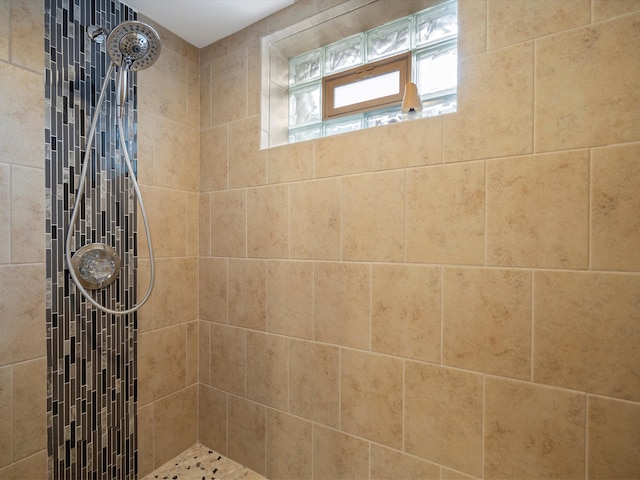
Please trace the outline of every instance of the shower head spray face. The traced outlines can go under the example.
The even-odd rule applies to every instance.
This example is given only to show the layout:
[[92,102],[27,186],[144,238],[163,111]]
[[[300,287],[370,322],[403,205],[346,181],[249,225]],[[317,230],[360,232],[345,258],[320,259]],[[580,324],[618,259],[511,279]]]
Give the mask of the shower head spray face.
[[128,65],[128,69],[134,71],[143,70],[151,66],[157,59],[160,53],[161,49],[160,39],[158,33],[151,27],[141,22],[134,21],[122,22],[112,30],[107,39],[107,50],[113,62],[119,66],[123,66]]

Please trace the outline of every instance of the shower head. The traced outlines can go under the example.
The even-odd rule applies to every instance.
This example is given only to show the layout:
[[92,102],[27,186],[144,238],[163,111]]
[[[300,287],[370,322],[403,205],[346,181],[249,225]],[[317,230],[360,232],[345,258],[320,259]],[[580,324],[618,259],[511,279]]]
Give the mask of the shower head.
[[112,30],[107,39],[107,50],[113,62],[118,66],[126,66],[129,70],[136,71],[145,69],[151,66],[157,59],[160,53],[161,47],[159,35],[153,28],[148,25],[141,22],[133,21],[128,21],[119,24]]

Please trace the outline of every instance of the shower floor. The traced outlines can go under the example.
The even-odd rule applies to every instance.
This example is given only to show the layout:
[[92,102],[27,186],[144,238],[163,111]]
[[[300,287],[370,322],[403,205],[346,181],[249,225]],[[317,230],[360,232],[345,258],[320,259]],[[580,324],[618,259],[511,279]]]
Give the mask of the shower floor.
[[226,480],[237,479],[264,480],[264,477],[249,469],[221,455],[215,451],[198,444],[196,444],[142,479],[143,480]]

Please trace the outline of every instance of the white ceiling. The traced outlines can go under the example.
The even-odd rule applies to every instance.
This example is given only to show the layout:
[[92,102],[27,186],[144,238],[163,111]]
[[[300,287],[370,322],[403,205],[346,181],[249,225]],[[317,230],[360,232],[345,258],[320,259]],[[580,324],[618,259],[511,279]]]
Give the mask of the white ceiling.
[[218,40],[238,31],[294,3],[294,0],[121,0],[126,4],[155,21],[195,46],[201,48],[211,44]]

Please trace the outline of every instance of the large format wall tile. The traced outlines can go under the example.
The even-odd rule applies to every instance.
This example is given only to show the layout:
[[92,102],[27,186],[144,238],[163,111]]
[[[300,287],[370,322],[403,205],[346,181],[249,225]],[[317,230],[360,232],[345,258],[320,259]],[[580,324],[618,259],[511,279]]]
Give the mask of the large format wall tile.
[[266,455],[267,460],[266,469],[266,478],[295,479],[312,478],[312,423],[293,416],[271,409],[267,409],[266,445],[267,450]]
[[11,263],[36,263],[43,262],[45,258],[45,234],[44,230],[45,224],[44,191],[44,171],[40,169],[26,168],[13,165],[11,170]]
[[269,261],[267,267],[267,331],[293,337],[313,339],[313,263],[309,262]]
[[46,403],[47,386],[46,373],[46,361],[43,357],[33,361],[13,365],[13,459],[18,460],[29,456],[47,448],[46,439],[47,422],[46,411],[43,407]]
[[291,340],[289,348],[290,382],[290,412],[301,417],[333,427],[339,427],[339,384],[340,352],[337,347],[311,342],[296,340]]
[[531,374],[531,325],[532,321],[531,302],[532,277],[530,272],[512,270],[466,269],[445,268],[444,272],[443,339],[443,362],[448,365],[511,377],[529,379]]
[[158,258],[155,262],[155,272],[156,276],[154,289],[145,310],[144,324],[140,324],[140,330],[145,331],[195,320],[198,315],[198,293],[194,287],[198,279],[198,264],[195,258],[176,257],[178,258]]
[[199,260],[199,276],[198,280],[199,292],[199,319],[204,320],[213,321],[219,323],[227,323],[228,319],[227,314],[227,292],[228,284],[227,265],[228,261],[226,259],[201,257]]
[[441,273],[439,268],[420,266],[410,266],[374,265],[372,271],[372,350],[381,353],[431,362],[439,362],[441,354]]
[[434,263],[482,264],[484,260],[485,188],[485,166],[480,162],[420,168],[406,171],[406,262]]
[[482,376],[438,366],[405,361],[405,404],[404,409],[405,451],[431,461],[450,466],[458,470],[474,475],[480,475],[482,471],[482,437],[483,393]]
[[247,331],[246,352],[247,363],[246,367],[247,383],[247,398],[255,401],[284,411],[288,411],[289,385],[289,375],[288,340],[281,336],[252,331]]
[[0,365],[10,364],[39,357],[45,355],[45,340],[44,335],[38,335],[33,332],[44,331],[45,313],[45,284],[43,280],[45,273],[44,265],[15,265],[10,266],[0,266],[0,289],[3,293],[0,297],[0,344]]
[[198,409],[198,436],[199,442],[211,448],[224,455],[227,455],[227,394],[221,391],[201,383],[199,386]]
[[246,220],[247,205],[246,192],[242,190],[232,190],[212,193],[210,207],[211,219],[210,223],[211,233],[210,239],[211,245],[211,256],[223,256],[240,257],[246,255],[246,233],[247,229]]
[[604,0],[593,0],[593,20],[598,21],[612,17],[634,12],[640,10],[640,1],[636,0],[620,0],[616,1]]
[[197,372],[198,376],[198,381],[200,384],[211,385],[211,334],[210,323],[203,320],[198,320],[198,368]]
[[0,264],[6,264],[10,263],[11,253],[11,245],[10,241],[11,237],[11,177],[10,173],[11,169],[10,165],[0,164],[0,205],[4,205],[0,210]]
[[366,265],[345,263],[315,263],[315,313],[315,340],[361,349],[368,349],[370,345],[370,267]]
[[193,192],[198,192],[198,173],[200,132],[177,121],[157,115],[154,119],[153,160],[153,185],[163,187]]
[[[0,113],[0,159],[5,163],[42,168],[44,155],[43,136],[42,132],[44,104],[42,92],[42,75],[27,71],[3,62],[0,65]],[[19,89],[14,86],[21,85]]]
[[11,2],[2,2],[0,5],[0,60],[8,61],[9,57],[10,35],[10,12]]
[[267,152],[268,166],[268,183],[274,183],[289,182],[299,180],[312,179],[314,174],[314,147],[312,142],[302,142],[269,149]]
[[444,162],[450,162],[532,153],[533,105],[533,80],[531,74],[533,67],[533,43],[525,43],[461,59],[459,63],[458,112],[444,117]]
[[16,462],[4,468],[0,468],[0,477],[7,480],[16,480],[33,479],[44,480],[48,478],[47,463],[47,454],[44,450],[34,455]]
[[266,407],[256,403],[231,395],[228,401],[228,455],[232,459],[264,476],[266,468],[265,446],[266,436]]
[[341,249],[341,201],[342,183],[340,179],[326,179],[317,181],[300,183],[291,185],[291,257],[303,259],[339,260],[342,254]]
[[484,474],[486,478],[582,478],[585,470],[585,423],[586,401],[584,394],[489,377],[486,379],[485,432],[485,459]]
[[640,400],[640,348],[640,301],[640,277],[626,274],[581,273],[540,271],[534,274],[534,381],[627,399]]
[[459,37],[458,42],[458,52],[461,57],[465,57],[480,53],[485,52],[487,47],[487,23],[486,19],[487,15],[487,0],[458,0],[458,33]]
[[373,174],[347,177],[343,179],[342,196],[342,247],[344,260],[392,261],[397,262],[404,261],[404,171]]
[[211,102],[212,124],[215,125],[245,118],[247,114],[247,67],[248,57],[246,48],[240,48],[224,56],[214,59],[211,64],[212,68],[211,85]]
[[371,458],[370,471],[372,480],[393,480],[420,479],[438,479],[444,477],[440,477],[440,469],[437,465],[397,451],[385,448],[375,444],[371,444]]
[[[143,186],[141,189],[148,216],[153,248],[155,257],[169,257],[184,256],[186,252],[187,218],[187,192],[157,187]],[[138,253],[143,258],[148,258],[145,229],[140,224],[138,239]]]
[[228,187],[228,149],[229,129],[228,125],[221,125],[200,131],[200,157],[199,166],[200,192],[208,192],[216,190],[222,190]]
[[640,108],[640,97],[631,93],[640,90],[640,79],[638,63],[629,60],[629,53],[640,51],[640,14],[635,14],[563,33],[537,41],[536,49],[535,94],[536,98],[535,113],[535,146],[537,151],[550,151],[636,141],[640,139],[640,118],[637,113]]
[[153,458],[154,442],[154,420],[153,416],[154,412],[154,403],[150,403],[144,406],[138,406],[137,413],[138,435],[138,473],[140,477],[146,475],[154,470]]
[[584,25],[590,22],[590,13],[591,4],[590,0],[564,0],[560,3],[556,0],[518,1],[508,0],[488,0],[487,6],[488,16],[488,48],[492,49],[528,40]]
[[231,259],[228,266],[228,320],[230,324],[242,327],[266,331],[266,261],[260,260],[245,260]]
[[264,258],[289,258],[289,234],[290,230],[289,211],[289,186],[271,186],[247,189],[247,242],[248,256]]
[[640,405],[633,403],[598,397],[590,396],[588,400],[588,477],[595,479],[609,479],[640,478]]
[[210,327],[210,352],[211,366],[210,373],[212,386],[222,390],[240,395],[245,395],[246,389],[246,332],[242,329],[230,326],[219,325],[214,323]]
[[267,183],[267,168],[266,151],[260,150],[259,137],[256,133],[260,131],[260,115],[252,116],[241,120],[230,123],[229,140],[229,187],[232,188],[263,185]]
[[640,271],[640,217],[640,189],[640,144],[634,144],[594,149],[592,153],[591,186],[591,243],[591,267],[595,269],[630,271]]
[[364,440],[322,426],[314,426],[313,433],[313,478],[320,479],[346,480],[360,478],[368,478],[369,444]]
[[340,390],[341,406],[341,430],[399,449],[403,447],[403,393],[402,380],[403,366],[401,360],[379,355],[343,350],[341,356],[341,386]]
[[138,108],[145,113],[151,113],[185,124],[187,119],[187,60],[168,48],[164,48],[152,68],[141,71],[138,75]]
[[0,367],[0,410],[4,413],[0,418],[0,467],[10,464],[13,460],[13,398],[12,391],[13,375],[12,366]]
[[169,394],[175,393],[186,386],[185,380],[186,368],[186,332],[184,324],[161,329],[140,334],[139,341],[138,370],[139,384],[139,403],[143,405],[157,400]]
[[406,124],[380,127],[374,137],[366,130],[358,131],[345,135],[338,135],[321,139],[316,143],[315,158],[315,177],[323,177],[414,166],[420,166],[442,163],[442,146],[441,139],[442,123],[439,118],[417,120]]
[[198,194],[198,256],[207,256],[211,255],[211,195],[207,193]]
[[43,56],[42,40],[44,36],[44,25],[41,20],[43,13],[43,3],[30,0],[13,0],[10,2],[11,8],[10,15],[11,29],[11,50],[10,54],[12,63],[16,64],[35,71],[40,72],[43,64]]
[[198,389],[195,385],[158,400],[154,406],[154,463],[155,467],[162,465],[192,446],[197,435],[197,423],[196,419],[198,396]]
[[568,268],[586,268],[588,264],[588,213],[587,208],[589,193],[589,159],[587,150],[571,152],[500,159],[487,162],[487,263],[493,265]]

